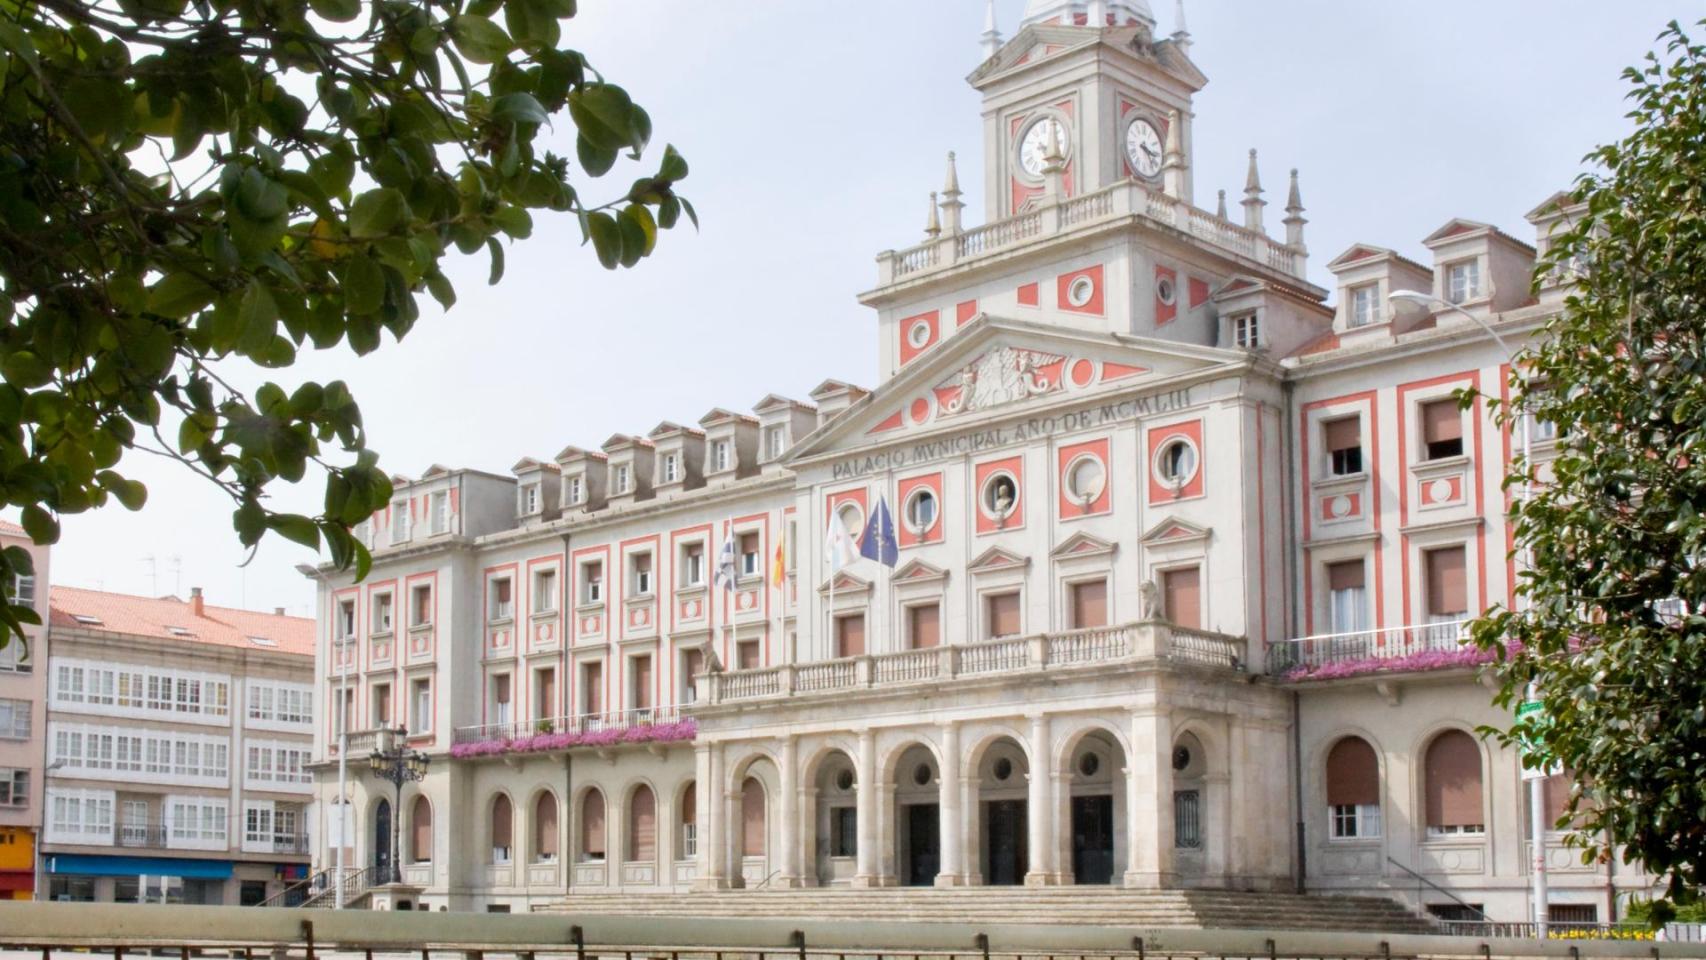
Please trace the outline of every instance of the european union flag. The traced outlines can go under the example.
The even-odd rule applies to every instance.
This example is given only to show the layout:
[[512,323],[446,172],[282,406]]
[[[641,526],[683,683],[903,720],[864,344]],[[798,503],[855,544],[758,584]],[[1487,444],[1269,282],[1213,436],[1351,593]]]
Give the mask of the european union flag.
[[874,560],[888,567],[894,567],[898,560],[898,545],[892,520],[885,497],[880,497],[877,506],[871,513],[861,538],[860,553],[863,557]]

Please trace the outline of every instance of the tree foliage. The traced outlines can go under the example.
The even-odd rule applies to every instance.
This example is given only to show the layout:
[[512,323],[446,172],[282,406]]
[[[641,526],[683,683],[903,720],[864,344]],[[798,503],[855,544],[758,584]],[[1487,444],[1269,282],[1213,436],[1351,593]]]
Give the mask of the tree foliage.
[[[1556,457],[1538,477],[1532,500],[1514,499],[1516,544],[1532,560],[1520,579],[1518,611],[1496,611],[1474,625],[1475,642],[1502,652],[1500,704],[1512,704],[1534,682],[1550,722],[1499,733],[1531,759],[1560,763],[1579,781],[1564,822],[1579,814],[1584,859],[1607,856],[1617,847],[1683,892],[1706,881],[1706,512],[1706,51],[1673,22],[1660,37],[1661,50],[1627,72],[1633,133],[1588,155],[1591,172],[1580,177],[1565,202],[1583,210],[1554,240],[1537,269],[1537,278],[1568,270],[1574,281],[1563,306],[1524,352],[1511,404],[1498,412],[1513,427],[1520,410],[1560,428]],[[1505,488],[1518,491],[1530,466],[1518,460]]]
[[[125,455],[141,450],[177,459],[232,498],[234,531],[246,547],[271,531],[314,549],[324,544],[334,562],[364,575],[370,558],[348,530],[391,496],[345,383],[264,384],[250,394],[232,386],[232,364],[286,369],[302,349],[346,347],[361,355],[411,331],[423,291],[448,309],[456,295],[442,268],[452,250],[489,255],[491,283],[503,276],[504,240],[528,237],[536,210],[574,214],[604,267],[632,267],[691,206],[674,192],[688,167],[666,146],[655,171],[602,204],[583,200],[570,178],[604,176],[624,152],[639,161],[652,135],[648,115],[576,51],[562,47],[563,22],[576,12],[569,0],[0,0],[0,374],[0,495],[38,544],[57,539],[59,518],[116,501],[134,511],[147,491],[122,471]],[[275,479],[295,483],[316,468],[325,474],[324,511],[311,517],[269,510],[265,491]],[[0,603],[0,643],[36,616],[31,609]],[[0,555],[0,583],[29,568],[25,550]],[[543,148],[551,129],[573,131],[573,159]]]

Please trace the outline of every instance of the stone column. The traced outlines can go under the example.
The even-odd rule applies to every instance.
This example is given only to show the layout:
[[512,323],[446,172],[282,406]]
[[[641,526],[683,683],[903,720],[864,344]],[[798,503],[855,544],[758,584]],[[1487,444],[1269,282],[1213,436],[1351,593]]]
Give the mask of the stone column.
[[962,802],[962,817],[963,825],[960,840],[961,861],[965,886],[985,884],[984,870],[988,867],[983,862],[980,847],[983,832],[982,817],[983,812],[980,794],[980,781],[975,772],[962,774],[959,785]]
[[1028,886],[1050,885],[1055,882],[1054,798],[1054,785],[1049,757],[1051,752],[1050,719],[1045,713],[1031,717],[1029,787],[1027,806],[1029,866],[1023,882]]
[[696,842],[697,875],[694,884],[694,889],[721,889],[727,886],[725,872],[726,857],[723,850],[723,827],[721,819],[726,809],[720,788],[721,770],[721,745],[702,742],[695,747],[696,775],[696,820],[698,827]]
[[[722,835],[724,839],[723,855],[726,865],[727,886],[733,888],[743,887],[745,882],[743,873],[744,859],[743,849],[745,828],[742,791],[730,784],[720,795],[724,812]],[[719,783],[727,776],[719,764]]]
[[786,888],[800,887],[800,812],[798,780],[798,740],[791,735],[784,738],[781,747],[778,798],[774,815],[780,818],[780,856],[774,868],[780,871],[776,879],[777,885]]
[[1172,812],[1172,735],[1170,718],[1156,708],[1150,707],[1133,712],[1131,719],[1131,753],[1127,770],[1127,869],[1124,876],[1124,886],[1155,889],[1173,885],[1174,842]]
[[961,812],[961,802],[963,791],[960,774],[960,749],[959,726],[957,721],[941,725],[941,758],[939,768],[939,833],[940,867],[934,885],[941,887],[963,885],[965,868],[964,848],[966,824]]
[[856,887],[871,887],[879,885],[879,855],[876,825],[878,801],[878,788],[876,771],[874,734],[868,728],[858,733],[857,757],[855,761],[857,838],[856,873],[852,884]]

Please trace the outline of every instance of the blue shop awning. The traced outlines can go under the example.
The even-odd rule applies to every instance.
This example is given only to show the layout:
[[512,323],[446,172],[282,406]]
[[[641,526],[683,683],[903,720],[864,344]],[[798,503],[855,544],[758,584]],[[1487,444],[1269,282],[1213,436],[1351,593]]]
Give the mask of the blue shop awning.
[[77,875],[112,876],[162,875],[199,879],[227,879],[233,876],[233,863],[227,860],[183,859],[156,857],[129,857],[86,855],[46,855],[48,873]]

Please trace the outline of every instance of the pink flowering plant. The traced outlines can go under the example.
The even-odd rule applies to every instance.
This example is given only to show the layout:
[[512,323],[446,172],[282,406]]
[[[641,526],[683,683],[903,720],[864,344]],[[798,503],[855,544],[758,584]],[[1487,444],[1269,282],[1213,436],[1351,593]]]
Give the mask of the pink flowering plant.
[[1492,661],[1492,652],[1465,645],[1457,649],[1429,649],[1397,656],[1371,656],[1339,660],[1310,665],[1298,665],[1284,672],[1281,678],[1289,680],[1324,680],[1378,673],[1427,671],[1480,665]]
[[607,747],[630,744],[684,742],[693,740],[696,735],[696,722],[689,718],[669,722],[640,724],[587,731],[544,732],[512,738],[498,738],[455,744],[450,751],[452,757],[460,759],[523,753],[545,753],[581,747]]

